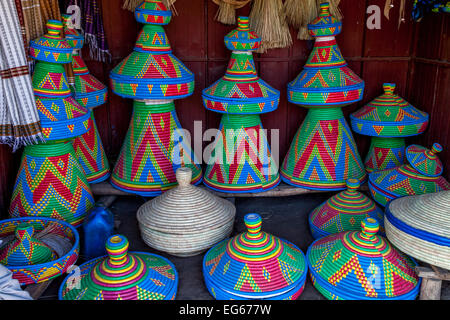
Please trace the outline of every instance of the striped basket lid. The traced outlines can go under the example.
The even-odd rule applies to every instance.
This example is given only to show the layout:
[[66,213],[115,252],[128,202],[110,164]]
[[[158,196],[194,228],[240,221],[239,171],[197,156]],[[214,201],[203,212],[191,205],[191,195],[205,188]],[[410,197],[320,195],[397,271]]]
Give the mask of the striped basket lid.
[[319,17],[313,23],[308,25],[309,33],[317,38],[315,42],[313,50],[309,57],[304,69],[293,81],[288,84],[288,100],[293,103],[308,107],[327,107],[342,106],[353,103],[362,99],[364,86],[364,81],[348,67],[346,62],[341,53],[334,36],[340,32],[341,28],[341,24],[329,13],[329,3],[322,3]]
[[[177,58],[173,55],[169,41],[163,27],[159,24],[166,24],[164,23],[153,23],[149,24],[145,24],[139,35],[132,53],[116,66],[110,73],[111,85],[113,91],[122,97],[136,99],[177,99],[189,96],[193,93],[194,87],[194,74]],[[158,8],[166,8],[160,0],[147,0],[142,5]],[[162,10],[148,10],[145,12],[151,12],[155,19],[159,21],[160,16],[153,14],[166,12]]]
[[450,190],[421,195],[403,197],[390,202],[386,209],[386,213],[387,237],[395,246],[404,252],[420,260],[446,269],[450,269],[450,236],[449,232],[450,228]]
[[48,246],[38,239],[34,237],[34,228],[31,224],[23,223],[16,227],[14,234],[15,234],[15,239],[2,248],[0,250],[0,263],[4,265],[14,267],[21,266],[32,265],[50,262],[56,258],[56,253]]
[[23,217],[19,218],[8,219],[0,221],[0,263],[4,265],[13,272],[13,278],[18,280],[21,285],[43,282],[54,278],[65,273],[78,259],[79,249],[79,235],[75,228],[68,223],[56,219],[40,217]]
[[438,143],[434,143],[430,150],[422,146],[416,145],[410,145],[406,150],[406,157],[411,166],[420,173],[427,176],[432,177],[436,177],[442,174],[443,170],[443,164],[436,154],[443,150],[442,146]]
[[72,53],[73,49],[69,42],[65,39],[61,37],[61,33],[63,29],[63,25],[61,21],[57,20],[48,20],[46,25],[48,33],[41,37],[30,42],[30,56],[37,60],[55,63],[65,64],[71,62],[72,58]]
[[63,22],[63,28],[66,41],[68,42],[73,49],[82,49],[84,44],[84,38],[73,26],[71,18],[71,15],[67,14],[63,14],[61,15]]
[[255,33],[250,31],[249,26],[249,22],[247,17],[238,17],[238,27],[225,37],[225,43],[228,49],[233,50],[225,75],[214,83],[209,87],[203,90],[202,94],[204,106],[209,110],[221,113],[242,114],[259,114],[273,111],[278,107],[280,92],[273,88],[258,76],[253,58],[252,51],[259,47],[260,40]]
[[307,259],[312,280],[315,287],[328,299],[361,300],[414,300],[418,293],[420,285],[420,280],[414,270],[416,263],[411,259],[397,250],[384,238],[378,235],[379,225],[374,218],[365,218],[361,224],[361,231],[349,231],[327,236],[313,242],[307,253]]
[[317,239],[326,235],[347,231],[360,231],[361,222],[366,218],[370,217],[374,218],[380,225],[380,235],[384,235],[383,212],[375,203],[364,194],[358,191],[360,184],[359,180],[352,178],[347,180],[347,190],[340,192],[324,202],[310,213],[309,218],[309,223],[313,237]]
[[417,109],[405,100],[394,93],[396,85],[393,83],[384,83],[383,86],[384,93],[369,103],[359,110],[351,114],[350,117],[353,130],[358,133],[371,136],[384,137],[404,137],[416,135],[423,133],[427,127],[429,120],[428,114]]
[[221,242],[207,252],[203,260],[203,273],[205,282],[212,295],[217,298],[216,290],[225,295],[227,299],[257,299],[280,298],[297,294],[301,290],[306,279],[307,267],[304,255],[298,247],[286,241],[265,232],[261,231],[262,220],[258,214],[251,213],[245,216],[244,220],[248,231]]
[[170,22],[172,15],[171,10],[168,9],[162,0],[144,0],[135,10],[135,17],[138,22],[145,24],[166,25]]
[[79,276],[76,283],[72,283],[75,270],[64,279],[59,290],[59,300],[65,300],[174,300],[177,291],[178,281],[178,274],[173,264],[165,258],[154,254],[142,252],[128,252],[129,243],[126,237],[122,235],[113,235],[106,241],[106,248],[108,255],[91,260],[79,266]]

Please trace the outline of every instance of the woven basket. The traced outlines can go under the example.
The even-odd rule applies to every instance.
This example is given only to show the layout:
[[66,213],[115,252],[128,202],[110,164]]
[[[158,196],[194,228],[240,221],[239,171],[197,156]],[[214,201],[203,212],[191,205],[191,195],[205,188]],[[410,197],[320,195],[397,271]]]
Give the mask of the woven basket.
[[230,235],[233,226],[236,209],[229,201],[219,198],[204,190],[190,184],[192,177],[192,170],[188,168],[179,168],[176,172],[178,186],[168,191],[140,207],[137,214],[141,235],[145,243],[154,248],[178,256],[190,256],[197,255]]
[[258,114],[271,112],[277,109],[280,96],[280,92],[258,77],[255,66],[252,51],[258,49],[261,41],[254,32],[250,31],[248,17],[238,17],[238,27],[225,36],[225,43],[228,49],[233,50],[225,75],[214,83],[209,87],[203,90],[202,95],[205,108],[215,112],[233,114]]
[[[0,245],[0,260],[5,260],[1,263],[13,272],[13,278],[18,280],[22,286],[23,285],[47,281],[63,274],[77,261],[79,253],[79,235],[75,228],[69,224],[59,220],[47,218],[24,217],[0,221],[0,239],[2,242]],[[22,234],[22,238],[20,242],[20,248],[14,252],[14,233],[17,232],[23,232],[28,230],[28,235],[32,236],[33,240]],[[19,231],[20,227],[26,227],[25,230]],[[48,258],[48,250],[52,251]],[[17,263],[11,263],[13,259]]]
[[134,103],[132,119],[119,156],[114,168],[111,179],[112,185],[118,189],[144,196],[156,196],[176,186],[175,170],[181,167],[189,167],[193,170],[192,183],[197,184],[202,181],[202,172],[195,155],[191,148],[189,141],[181,136],[175,140],[178,129],[182,128],[178,120],[173,101],[151,101],[144,102],[135,100]]
[[262,220],[258,214],[247,214],[244,218],[248,231],[230,239],[224,240],[209,250],[203,258],[203,273],[206,286],[213,297],[220,300],[228,300],[233,299],[238,300],[261,299],[279,300],[284,299],[296,299],[303,291],[308,267],[306,263],[304,255],[299,248],[287,241],[261,231]]
[[340,192],[324,202],[310,213],[309,218],[309,223],[311,232],[314,238],[317,239],[328,235],[346,231],[356,231],[360,230],[361,222],[366,218],[371,217],[377,220],[380,225],[380,235],[384,235],[383,213],[372,200],[362,193],[358,192],[360,184],[357,179],[347,179],[347,190]]
[[[59,300],[174,300],[177,292],[178,282],[178,274],[173,263],[158,255],[142,252],[128,252],[129,244],[127,238],[121,235],[113,235],[107,240],[106,248],[108,255],[89,261],[79,266],[79,270],[75,270],[65,278],[59,289]],[[75,278],[76,271],[79,272]]]
[[445,190],[450,190],[450,184],[445,178],[440,175],[443,170],[443,166],[437,155],[443,148],[436,142],[430,150],[417,145],[412,145],[407,148],[406,155],[408,163],[398,167],[381,171],[376,171],[369,174],[369,189],[372,195],[373,199],[383,206],[392,200],[403,196],[424,194],[437,192]]
[[266,135],[265,135],[259,115],[233,115],[223,114],[218,135],[215,140],[214,151],[214,159],[209,159],[204,177],[204,184],[208,187],[216,191],[223,192],[234,192],[238,193],[247,192],[263,192],[278,186],[280,179],[278,172],[278,167],[272,156]]
[[385,170],[404,164],[404,150],[405,146],[404,137],[414,136],[422,133],[427,129],[429,118],[428,114],[417,109],[411,105],[405,100],[394,93],[396,84],[390,83],[383,83],[384,93],[372,101],[356,112],[350,115],[352,129],[359,134],[373,136],[372,141],[366,161],[366,167],[368,172]]
[[416,264],[413,260],[397,250],[384,238],[375,234],[379,229],[378,222],[372,218],[366,218],[362,223],[362,231],[351,231],[330,235],[317,240],[308,248],[307,257],[312,283],[327,299],[340,300],[414,300],[418,294],[421,280],[414,271]]
[[63,25],[61,21],[55,20],[49,20],[46,25],[48,32],[47,34],[41,37],[30,42],[30,55],[33,59],[47,62],[64,64],[72,62],[72,53],[73,49],[69,42],[62,38],[61,35],[63,29]]
[[74,226],[78,226],[82,223],[87,212],[93,207],[94,199],[88,183],[76,156],[71,143],[49,143],[29,146],[25,147],[13,191],[9,213],[13,218],[30,216],[54,218],[66,221]]
[[395,246],[407,254],[422,261],[450,270],[450,191],[442,191],[440,192],[414,196],[409,196],[397,199],[389,203],[386,209],[385,221],[387,237]]

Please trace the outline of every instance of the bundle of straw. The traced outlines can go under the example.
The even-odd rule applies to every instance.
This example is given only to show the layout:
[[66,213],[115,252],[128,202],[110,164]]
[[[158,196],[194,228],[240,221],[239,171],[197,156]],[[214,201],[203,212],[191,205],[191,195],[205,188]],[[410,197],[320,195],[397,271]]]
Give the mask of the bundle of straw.
[[[317,17],[318,11],[316,0],[296,0],[301,3],[300,7],[302,8],[302,12],[300,21],[300,25],[298,27],[298,33],[297,38],[301,40],[311,40],[312,38],[309,34],[308,32],[307,25],[311,22]],[[292,26],[296,27],[295,25]]]
[[235,10],[243,7],[248,4],[252,0],[213,0],[213,2],[219,6],[215,18],[215,20],[225,24],[233,25],[236,24],[236,17]]
[[254,0],[251,12],[249,17],[251,30],[261,37],[261,45],[257,52],[262,53],[266,52],[268,49],[289,47],[292,43],[292,39],[290,33],[288,24],[286,20],[286,14],[283,5],[282,0]]

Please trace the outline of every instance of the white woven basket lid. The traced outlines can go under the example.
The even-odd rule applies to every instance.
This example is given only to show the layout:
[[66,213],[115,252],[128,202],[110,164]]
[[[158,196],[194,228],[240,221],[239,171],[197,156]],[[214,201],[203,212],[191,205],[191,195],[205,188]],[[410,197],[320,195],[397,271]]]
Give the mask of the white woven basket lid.
[[137,219],[141,225],[157,231],[175,234],[197,233],[202,231],[216,229],[234,221],[236,208],[230,201],[220,198],[205,190],[190,184],[192,175],[192,170],[186,167],[182,167],[176,170],[176,175],[178,186],[149,201],[140,207],[137,212]]
[[422,230],[444,237],[450,238],[450,190],[421,195],[403,197],[393,200],[389,205],[390,212],[398,219],[412,227]]

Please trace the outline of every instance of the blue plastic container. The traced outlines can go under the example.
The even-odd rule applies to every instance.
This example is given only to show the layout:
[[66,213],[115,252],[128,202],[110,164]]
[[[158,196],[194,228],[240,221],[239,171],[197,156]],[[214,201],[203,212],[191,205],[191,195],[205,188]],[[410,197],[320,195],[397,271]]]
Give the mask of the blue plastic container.
[[83,224],[84,237],[82,243],[82,251],[81,253],[85,259],[89,260],[106,254],[105,244],[108,238],[114,234],[114,215],[103,203],[96,203],[95,205],[88,213]]

